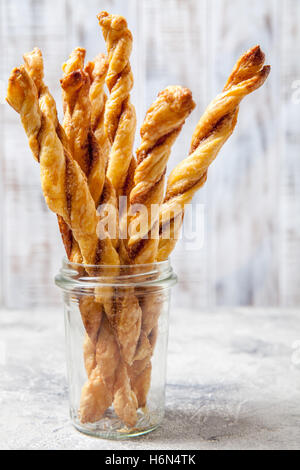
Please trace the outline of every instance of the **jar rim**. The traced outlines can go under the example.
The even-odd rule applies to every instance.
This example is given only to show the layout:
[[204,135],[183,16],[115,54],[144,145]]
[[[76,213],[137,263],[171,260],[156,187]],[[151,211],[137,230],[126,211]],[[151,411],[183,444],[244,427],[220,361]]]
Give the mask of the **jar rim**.
[[55,278],[55,284],[68,293],[70,291],[82,294],[90,293],[94,289],[103,287],[122,288],[145,288],[164,289],[169,288],[177,283],[177,277],[171,266],[170,260],[146,264],[124,265],[89,265],[70,262],[65,256],[62,261],[62,266],[58,274]]
[[127,269],[130,268],[137,267],[141,268],[155,265],[156,266],[170,266],[170,258],[164,261],[159,261],[151,263],[141,264],[136,264],[128,265],[130,264],[116,265],[106,265],[102,264],[98,265],[95,265],[80,263],[73,262],[69,260],[65,255],[62,260],[63,264],[73,265],[82,268],[89,270],[87,269],[102,269],[123,268]]

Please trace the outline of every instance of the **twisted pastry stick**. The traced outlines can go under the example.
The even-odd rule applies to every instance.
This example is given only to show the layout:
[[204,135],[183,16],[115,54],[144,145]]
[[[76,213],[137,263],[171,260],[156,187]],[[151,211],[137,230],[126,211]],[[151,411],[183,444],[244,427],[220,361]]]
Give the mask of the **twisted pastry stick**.
[[144,326],[144,316],[149,313],[150,305],[152,306],[152,312],[154,316],[152,320],[152,324],[156,323],[156,326],[147,334],[147,329],[145,324],[145,330],[142,329],[140,340],[140,346],[137,351],[134,362],[130,369],[130,376],[133,390],[138,400],[139,407],[146,407],[147,397],[151,383],[151,375],[152,369],[151,358],[153,354],[158,333],[158,326],[157,324],[160,314],[163,302],[163,299],[156,294],[149,294],[145,294],[144,298],[141,304],[143,312],[143,328]]
[[[92,109],[92,114],[91,118],[92,126],[99,145],[106,156],[111,146],[104,130],[104,113],[106,100],[106,96],[103,90],[103,86],[108,67],[108,61],[106,55],[100,54],[95,60],[87,65],[86,69],[90,75],[92,84],[90,90],[90,98]],[[135,323],[135,317],[136,311],[139,307],[138,302],[130,296],[123,298],[118,297],[114,301],[114,305],[109,306],[116,315],[113,323],[119,325],[118,333],[118,342],[123,356],[130,362],[135,352],[136,346],[135,341],[132,341],[133,333],[136,329],[140,332],[140,325]],[[114,386],[114,405],[115,411],[121,418],[126,423],[133,426],[137,420],[136,411],[138,405],[136,397],[132,391],[126,365],[124,360],[120,360],[116,375],[116,380]],[[106,197],[102,197],[101,202],[101,206],[109,205],[107,212],[110,216],[111,212],[117,213],[117,202],[114,190],[107,177],[103,192]],[[111,235],[115,248],[117,245],[117,232]]]
[[88,359],[92,358],[88,380],[83,387],[80,402],[80,419],[82,423],[95,422],[101,419],[107,408],[112,405],[113,397],[113,392],[116,374],[120,358],[118,345],[114,338],[108,321],[105,315],[102,318],[101,326],[96,346],[96,356],[94,355],[93,346],[88,338],[86,340],[85,354],[88,355],[88,347],[91,348],[92,352]]
[[[33,81],[36,87],[39,100],[42,95],[47,96],[49,103],[49,111],[51,115],[56,131],[58,137],[61,141],[65,150],[70,153],[70,148],[68,139],[63,128],[58,120],[56,104],[48,88],[44,82],[44,66],[42,53],[39,48],[35,47],[32,51],[24,54],[23,56],[24,64],[26,71]],[[38,155],[34,154],[35,159],[38,161]]]
[[[149,211],[152,204],[160,204],[163,198],[165,168],[170,154],[171,148],[177,137],[185,120],[195,106],[190,91],[179,87],[167,87],[158,97],[147,113],[141,132],[143,140],[138,153],[138,164],[135,170],[134,177],[135,185],[130,195],[131,208],[136,203],[144,203]],[[132,363],[140,334],[142,313],[137,300],[132,291],[132,295],[122,297],[116,327],[120,341],[121,347],[129,365]],[[136,247],[128,247],[129,259],[137,264],[150,262],[149,255],[154,260],[156,255],[153,251],[158,243],[158,238],[145,240],[140,254]],[[147,224],[146,235],[153,228]],[[154,223],[158,226],[158,214]]]
[[[81,213],[85,214],[86,220],[91,215],[90,220],[92,227],[97,227],[98,222],[96,212],[93,206],[86,182],[83,176],[69,154],[69,143],[62,128],[58,122],[55,102],[48,89],[43,81],[43,61],[40,49],[35,48],[32,52],[24,55],[27,71],[22,67],[13,71],[9,82],[8,96],[7,100],[14,107],[12,101],[16,100],[17,96],[21,95],[24,103],[17,103],[17,110],[21,115],[22,122],[24,119],[24,110],[21,109],[22,104],[27,105],[29,111],[25,117],[28,118],[24,124],[25,130],[30,140],[34,139],[37,141],[36,147],[40,144],[38,139],[41,137],[39,131],[33,132],[30,127],[32,123],[37,122],[37,126],[42,126],[41,119],[42,115],[49,127],[52,123],[57,136],[51,134],[54,142],[58,147],[60,151],[58,155],[52,154],[54,160],[49,162],[55,167],[56,160],[63,163],[65,159],[68,164],[67,173],[64,179],[70,179],[70,183],[74,183],[76,179],[84,179],[83,192],[80,187],[73,195],[67,193],[66,198],[67,204],[65,204],[61,214],[64,220],[72,219],[73,226],[80,225],[79,220]],[[117,254],[113,248],[109,239],[97,241],[96,229],[92,236],[93,242],[98,246],[94,256],[89,256],[86,263],[91,264],[113,264],[119,264],[119,260]],[[81,195],[88,199],[87,207],[79,205]],[[78,210],[71,211],[73,202],[77,204]],[[41,171],[43,176],[43,166],[40,158],[33,155],[41,162]],[[100,184],[104,185],[100,174],[98,178]],[[29,74],[33,77],[35,83],[30,79]],[[46,172],[45,182],[46,184],[48,175]],[[49,153],[51,153],[51,148],[46,148]],[[72,214],[68,217],[68,210]],[[86,106],[87,113],[89,110],[87,104]],[[63,143],[63,148],[58,144]],[[61,193],[61,201],[64,197]],[[86,223],[88,229],[90,224]],[[75,177],[71,174],[75,172]],[[78,211],[78,217],[75,216]],[[64,176],[60,173],[61,178]],[[51,209],[55,212],[55,208]],[[62,157],[62,150],[64,154]]]
[[[134,358],[141,327],[141,310],[137,299],[135,298],[133,289],[126,289],[124,296],[121,289],[116,289],[114,293],[110,287],[106,288],[102,288],[98,292],[96,288],[97,301],[102,301],[104,306],[106,315],[107,315],[113,330],[116,334],[122,357],[127,364],[131,364]],[[115,191],[107,178],[106,186],[109,182],[107,194],[104,189],[104,198],[101,202],[102,211],[111,217],[112,212],[118,214],[117,205],[115,197],[111,198],[111,190]],[[118,239],[112,240],[116,245]],[[106,204],[110,206],[106,210]],[[106,221],[105,216],[103,221]],[[105,194],[107,197],[105,201]]]
[[[127,26],[127,22],[123,17],[102,12],[98,16],[99,21],[106,44],[108,56],[108,71],[106,77],[106,83],[110,94],[105,106],[104,125],[107,137],[112,147],[110,153],[107,171],[107,175],[116,190],[118,197],[122,192],[125,184],[132,159],[132,152],[136,123],[136,119],[134,107],[130,102],[130,94],[133,84],[133,76],[129,61],[132,48],[132,35]],[[136,298],[128,292],[126,296],[119,296],[114,303],[114,324],[123,357],[128,364],[132,362],[140,332],[140,309]]]
[[[58,121],[55,103],[44,82],[44,67],[42,54],[39,48],[35,48],[30,52],[23,55],[26,70],[36,86],[39,97],[45,93],[52,102],[51,108],[54,112],[53,119],[58,137],[61,138],[64,148],[69,150],[69,143],[63,129]],[[93,302],[93,298],[89,297],[82,297],[80,300],[80,306],[83,322],[92,342],[96,342],[96,335],[101,323],[102,308],[97,304]],[[79,253],[77,260],[82,260],[80,251],[77,243],[72,236],[72,232],[61,216],[58,216],[58,220],[65,246],[68,257],[73,259],[75,257],[70,254],[75,251]]]
[[107,136],[112,146],[110,153],[107,171],[107,175],[116,190],[119,197],[125,182],[132,157],[132,151],[134,140],[136,125],[136,117],[135,110],[130,101],[130,92],[133,86],[133,76],[130,65],[129,59],[132,48],[132,34],[128,29],[126,20],[122,16],[114,15],[110,15],[106,12],[101,12],[98,16],[99,23],[106,43],[109,65],[106,79],[106,83],[110,93],[105,107],[104,124]]
[[134,156],[132,156],[126,179],[122,191],[122,198],[120,198],[119,211],[119,232],[120,236],[118,250],[120,258],[120,263],[123,265],[129,264],[130,262],[128,255],[128,240],[127,242],[128,234],[128,215],[130,204],[130,194],[134,187],[134,177],[137,164],[136,160]]
[[[100,110],[98,101],[101,94],[101,81],[95,92],[95,76],[93,77],[94,83],[93,90],[90,89],[90,78],[95,67],[89,64],[90,74],[83,71],[85,55],[85,50],[81,48],[76,48],[71,54],[68,60],[63,66],[63,78],[61,82],[63,93],[64,117],[64,126],[69,139],[69,144],[73,152],[74,159],[80,164],[81,168],[88,178],[88,185],[96,206],[100,203],[100,195],[103,203],[107,202],[107,193],[114,190],[109,186],[109,182],[105,182],[105,169],[107,157],[104,152],[99,146],[93,131],[93,122]],[[100,327],[102,316],[102,306],[91,297],[86,298],[84,295],[80,300],[80,310],[84,325],[94,347],[96,353],[97,335]],[[74,261],[81,262],[79,248],[72,243],[73,249],[70,258]],[[104,66],[101,72],[104,76],[102,82],[104,82],[106,70]],[[99,75],[100,71],[98,65],[97,74]],[[84,344],[84,354],[87,354]],[[92,93],[92,101],[89,99]],[[72,240],[72,232],[69,235]],[[100,130],[102,128],[98,122]],[[105,188],[104,195],[102,189]],[[92,348],[87,348],[90,352]],[[63,228],[63,232],[67,231]]]
[[[207,170],[216,157],[221,148],[233,132],[237,121],[239,105],[243,97],[260,87],[265,81],[270,71],[270,67],[263,67],[265,58],[258,46],[247,52],[240,58],[226,84],[223,93],[216,98],[209,106],[200,120],[197,126],[192,139],[190,156],[178,165],[171,174],[168,180],[166,195],[160,213],[160,239],[157,260],[162,261],[167,259],[176,243],[183,219],[184,213],[184,206],[191,201],[195,192],[205,184],[207,177]],[[151,372],[147,367],[147,353],[145,353],[139,380],[133,373],[133,389],[138,397],[139,403],[146,401],[149,385],[149,376]],[[156,328],[159,314],[159,305],[155,306],[151,295],[143,301],[143,329],[150,333]]]
[[[78,242],[85,264],[98,264],[117,265],[120,260],[109,239],[98,240],[96,233],[97,219],[95,205],[89,192],[86,180],[80,168],[63,147],[61,142],[56,133],[54,119],[56,112],[52,98],[47,90],[41,94],[40,101],[34,83],[23,66],[13,70],[9,80],[7,99],[8,103],[19,113],[27,135],[34,149],[39,149],[36,154],[41,167],[41,179],[44,196],[49,207],[52,211],[57,213],[70,225],[73,235]],[[115,372],[119,366],[122,374],[124,366],[121,362],[117,345],[109,326],[105,326],[105,321],[100,317],[102,324],[97,342],[96,367],[91,371],[89,380],[83,392],[80,410],[82,422],[97,420],[110,405],[113,397]],[[118,400],[126,401],[127,405],[124,418],[130,425],[136,418],[136,411],[137,405],[135,395],[124,386],[118,396]],[[130,393],[130,401],[125,397]],[[106,356],[102,350],[109,351]],[[96,364],[92,361],[90,369]],[[92,331],[96,332],[93,324]]]
[[[88,380],[82,389],[79,414],[81,422],[95,422],[101,419],[107,408],[113,403],[116,413],[126,425],[134,426],[137,420],[137,414],[138,402],[134,392],[132,391],[126,364],[120,354],[119,347],[106,315],[102,315],[96,344],[93,343],[90,336],[86,335],[84,347],[84,353],[85,365],[88,375]],[[97,305],[92,298],[92,306]]]
[[[104,152],[99,146],[93,131],[91,121],[92,115],[92,111],[90,99],[90,76],[84,69],[85,50],[81,48],[76,48],[71,54],[68,60],[63,66],[63,76],[61,83],[63,94],[64,117],[63,126],[68,137],[71,151],[73,156],[87,177],[89,189],[97,207],[101,196],[105,178],[106,157]],[[94,109],[96,99],[94,96]],[[93,93],[95,88],[94,84]]]
[[107,166],[109,153],[110,151],[110,144],[104,128],[104,115],[107,98],[104,88],[105,80],[108,69],[108,57],[104,54],[100,54],[92,61],[88,62],[84,70],[89,74],[91,86],[89,92],[89,97],[91,105],[91,127],[98,143],[98,145],[105,163],[105,169]]
[[30,142],[34,142],[34,147],[38,150],[38,154],[34,155],[40,163],[41,171],[41,181],[44,196],[49,209],[61,216],[72,229],[73,234],[79,245],[85,264],[95,264],[99,255],[99,244],[106,263],[113,262],[118,263],[118,256],[108,240],[102,240],[98,243],[96,232],[97,222],[97,216],[94,202],[91,197],[86,180],[79,167],[63,146],[57,134],[55,126],[56,112],[53,99],[46,89],[39,97],[34,83],[26,71],[24,65],[13,70],[9,79],[7,98],[8,103],[19,113],[26,133]]
[[80,405],[80,418],[81,422],[95,422],[102,418],[105,411],[113,402],[116,414],[121,418],[124,423],[130,426],[134,426],[137,420],[137,416],[136,411],[138,407],[138,401],[136,395],[132,390],[127,367],[120,355],[118,345],[106,316],[103,316],[95,351],[95,346],[88,335],[86,335],[84,346],[84,353],[85,365],[88,375],[88,380],[84,386],[82,391]]
[[[76,48],[71,54],[68,60],[63,66],[63,77],[61,84],[63,92],[64,114],[64,128],[69,138],[70,146],[73,152],[74,158],[80,165],[87,178],[90,191],[96,206],[101,205],[102,211],[98,211],[99,219],[99,225],[103,216],[103,206],[114,201],[114,191],[110,183],[105,177],[105,171],[107,156],[104,149],[100,148],[93,131],[93,126],[98,129],[98,132],[103,134],[103,125],[101,126],[99,113],[103,112],[103,106],[105,102],[103,95],[103,85],[107,68],[102,57],[96,58],[96,65],[91,63],[88,64],[89,73],[83,70],[85,54],[85,50],[81,48]],[[89,303],[90,309],[83,308],[84,303],[80,302],[82,317],[85,323],[85,317],[97,313],[97,304]],[[92,76],[93,81],[93,85],[90,89],[90,76]],[[102,231],[100,239],[103,239],[107,235]],[[98,302],[98,311],[101,308]],[[116,247],[116,242],[112,244]],[[98,118],[98,122],[94,121]]]
[[[96,207],[100,204],[116,204],[114,191],[110,183],[105,179],[105,172],[108,148],[105,142],[103,123],[101,125],[101,115],[104,112],[103,107],[105,103],[105,94],[103,90],[103,85],[107,68],[105,57],[99,56],[96,58],[94,63],[89,63],[86,68],[88,72],[83,70],[85,54],[85,49],[78,48],[73,51],[68,60],[63,66],[64,75],[61,84],[63,90],[64,112],[64,126],[69,139],[70,146],[73,151],[74,158],[80,165],[87,177],[88,185]],[[94,129],[97,130],[99,139],[103,146],[101,147],[94,133]],[[99,221],[101,221],[101,211],[99,211]],[[116,242],[112,240],[114,247],[116,247]],[[92,85],[90,88],[90,76],[92,81]],[[70,258],[74,261],[74,255]]]
[[[122,295],[118,292],[113,293],[109,288],[106,292],[102,287],[101,292],[106,313],[110,319],[113,326],[111,333],[116,332],[117,341],[122,354],[122,359],[119,363],[115,377],[114,390],[114,407],[116,412],[126,424],[133,426],[137,419],[136,411],[138,403],[134,393],[132,391],[127,369],[126,363],[131,363],[135,354],[136,349],[141,327],[141,314],[140,307],[133,290],[126,289],[126,295]],[[89,341],[86,341],[85,349],[86,355],[85,359],[88,376],[90,376],[92,370],[96,367],[97,363],[94,358],[96,350],[91,345]],[[116,211],[115,198],[112,202],[110,200],[108,191],[107,203],[113,204]],[[97,376],[101,379],[98,368],[98,373],[94,378],[95,385]],[[107,335],[106,340],[116,341]],[[94,385],[95,394],[98,388]],[[95,419],[99,416],[96,412]],[[86,393],[85,388],[83,393]],[[104,201],[100,203],[103,205]]]
[[68,60],[62,65],[63,76],[60,81],[62,89],[63,109],[64,113],[63,126],[70,144],[70,148],[73,158],[80,166],[84,174],[88,174],[90,165],[90,161],[88,143],[88,137],[91,124],[90,123],[91,114],[89,98],[90,79],[88,74],[84,70],[84,63],[86,51],[82,48],[75,48],[72,52]]
[[[171,151],[172,146],[177,138],[186,119],[195,107],[191,93],[188,89],[177,86],[171,86],[162,91],[147,112],[141,131],[142,142],[137,152],[137,165],[134,175],[134,186],[130,194],[129,223],[141,227],[138,234],[129,233],[130,237],[127,247],[127,256],[129,264],[141,264],[154,262],[158,245],[158,237],[153,234],[155,227],[158,231],[159,212],[158,210],[163,198],[164,184],[166,167]],[[139,406],[144,406],[151,378],[151,365],[150,361],[153,349],[147,336],[152,332],[147,327],[147,322],[145,323],[143,310],[142,319],[142,327],[134,362],[131,367],[130,372],[132,387],[138,398]],[[151,303],[153,315],[152,322],[156,322],[160,312],[157,295],[145,294],[145,298],[140,299],[140,305]],[[134,211],[135,204],[142,204],[145,209],[142,214]],[[156,213],[152,210],[156,207]]]
[[100,255],[105,264],[118,264],[119,258],[108,239],[98,241],[96,232],[97,218],[95,206],[87,187],[87,183],[80,169],[63,147],[55,130],[55,126],[57,118],[54,100],[49,93],[47,86],[42,89],[39,102],[35,85],[23,66],[18,69],[14,69],[9,80],[7,99],[9,103],[20,114],[26,132],[30,140],[36,142],[35,148],[39,149],[38,157],[41,167],[41,178],[44,195],[49,208],[60,215],[72,228],[72,232],[79,244],[82,253],[87,264],[96,264]]
[[[102,12],[98,16],[99,21],[107,47],[109,65],[106,79],[106,83],[110,93],[105,107],[104,124],[107,137],[112,145],[107,170],[107,177],[112,183],[119,196],[123,191],[132,159],[132,151],[136,122],[135,111],[130,101],[130,94],[133,84],[133,77],[129,61],[132,48],[132,35],[127,26],[127,22],[123,17]],[[123,357],[128,364],[132,363],[140,331],[140,309],[136,298],[129,293],[125,296],[119,296],[114,303],[114,324]]]
[[[89,380],[83,388],[80,405],[80,417],[82,422],[96,422],[113,402],[116,413],[126,425],[132,426],[136,423],[138,403],[134,393],[132,392],[126,364],[120,352],[128,345],[131,337],[131,328],[128,332],[124,325],[130,324],[130,317],[135,314],[134,307],[140,308],[136,300],[137,307],[132,301],[129,306],[122,302],[111,288],[106,289],[102,287],[98,296],[96,291],[97,304],[94,298],[82,298],[80,305],[81,312],[86,313],[82,318],[87,318],[87,311],[92,313],[88,318],[89,322],[84,324],[89,337],[85,339],[84,349],[85,364]],[[104,187],[101,203],[101,207],[105,207],[105,203],[110,204],[112,186],[108,179]],[[97,310],[99,310],[99,300],[102,300],[106,315],[100,315],[100,325]],[[124,326],[114,337],[114,327],[116,321]],[[99,332],[95,342],[91,341],[91,333]],[[103,335],[103,321],[110,320]],[[86,309],[86,305],[82,305],[82,301],[88,304],[90,308]],[[125,321],[120,321],[121,315],[125,315]],[[107,390],[103,393],[103,386]],[[109,376],[106,375],[109,370]]]
[[[99,335],[95,346],[88,335],[85,340],[84,351],[85,366],[88,374],[88,380],[82,391],[80,407],[80,415],[82,422],[94,422],[98,421],[108,407],[113,403],[116,413],[126,425],[133,426],[137,420],[137,414],[138,402],[134,392],[132,390],[128,372],[128,367],[120,352],[120,347],[113,330],[108,321],[107,315],[103,315],[101,325],[99,325]],[[103,322],[107,322],[106,332],[103,336]],[[114,354],[108,353],[103,356],[103,350],[105,351],[109,351],[113,350]],[[107,377],[107,371],[109,371],[109,381]],[[103,402],[102,396],[106,397]],[[128,312],[130,315],[131,309]]]
[[[265,56],[258,45],[248,51],[240,58],[226,84],[223,93],[217,96],[208,107],[196,127],[191,144],[190,156],[181,162],[172,172],[169,176],[165,198],[160,213],[160,240],[157,260],[161,261],[167,259],[175,245],[182,222],[185,204],[190,203],[196,191],[204,185],[207,177],[207,170],[217,156],[220,150],[232,133],[236,125],[240,101],[246,96],[261,87],[269,75],[270,66],[263,67]],[[174,239],[169,238],[169,228]]]
[[[63,123],[64,129],[68,137],[69,146],[72,153],[72,156],[79,165],[84,173],[87,168],[85,164],[85,155],[82,155],[81,149],[78,150],[78,146],[74,146],[74,133],[72,130],[72,120],[68,112],[66,112],[67,108],[67,101],[68,93],[63,93],[64,122]],[[71,230],[61,217],[58,217],[58,221],[61,234],[64,241],[65,247],[68,247],[67,253],[70,260],[77,263],[82,263],[82,256],[79,247],[74,238]],[[85,50],[78,48],[78,50],[73,53],[69,60],[71,62],[78,67],[77,80],[77,86],[75,90],[73,90],[73,94],[80,93],[80,90],[84,82],[86,82],[84,89],[87,89],[88,85],[86,77],[81,75],[80,70],[83,66],[85,54]],[[79,135],[79,144],[82,139],[80,136],[85,133],[86,126],[84,126]],[[76,102],[76,98],[75,96],[74,102]],[[75,82],[75,75],[74,80]]]
[[[105,176],[105,161],[104,154],[101,153],[94,134],[91,128],[91,105],[89,97],[90,85],[90,81],[89,74],[83,71],[85,55],[85,49],[81,48],[76,48],[72,52],[68,60],[63,66],[63,77],[61,81],[63,99],[64,117],[63,125],[68,139],[73,158],[80,166],[85,175],[87,176],[89,189],[97,207],[102,192]],[[74,241],[71,231],[60,218],[59,225],[63,238],[70,247],[70,252],[69,257],[73,262],[82,263],[82,257],[78,246]]]
[[[83,74],[83,61],[84,57],[82,49],[76,49],[71,55],[69,60],[64,66],[64,77],[62,81],[62,87],[64,91],[65,114],[64,125],[73,145],[75,158],[82,163],[82,167],[88,178],[89,187],[96,204],[100,204],[100,209],[105,213],[105,206],[109,204],[116,208],[116,198],[114,189],[109,180],[105,178],[106,157],[103,148],[101,155],[97,154],[96,164],[93,162],[89,170],[88,163],[94,160],[88,154],[90,148],[90,140],[93,133],[90,124],[98,127],[98,136],[103,133],[99,121],[95,123],[95,119],[99,114],[99,93],[103,95],[103,78],[98,75],[105,72],[105,65],[103,70],[98,70],[101,64],[97,63],[97,69],[93,68],[92,72],[97,73],[98,81],[93,75],[93,88],[89,90],[88,81],[84,80],[79,89],[77,81],[78,67],[82,77],[83,75],[86,80],[87,74]],[[129,386],[129,381],[126,366],[116,352],[110,357],[101,357],[101,351],[106,348],[110,351],[116,343],[111,328],[107,328],[105,336],[101,335],[102,325],[100,329],[99,337],[95,346],[96,360],[96,368],[89,375],[88,381],[82,392],[80,411],[81,419],[97,420],[106,408],[111,405],[113,397],[116,412],[124,422],[131,425],[136,419],[137,401]],[[100,294],[95,298],[98,302],[102,299],[106,314],[113,327],[115,323],[116,308],[114,304],[118,303],[114,298],[110,288],[106,293],[102,288]],[[128,344],[128,335],[123,323],[123,327],[117,336],[123,352],[124,344]],[[91,397],[94,392],[94,402],[97,407],[96,412],[91,415],[85,407],[93,403]],[[116,382],[107,379],[106,369],[109,365],[111,371],[117,371],[115,376]],[[132,307],[128,313],[125,308],[121,308],[121,312],[127,312],[126,319],[127,325],[129,314],[133,312]],[[101,394],[105,383],[106,399],[104,402]],[[115,247],[117,242],[110,239]],[[106,365],[106,360],[111,362]],[[98,188],[99,194],[95,193]],[[98,199],[101,193],[101,200]],[[102,233],[102,238],[106,235]],[[89,67],[91,73],[91,65]]]
[[[177,86],[170,86],[161,92],[148,111],[141,129],[142,142],[137,152],[137,165],[134,175],[134,187],[130,194],[129,223],[128,259],[131,263],[141,264],[150,263],[155,260],[158,243],[158,238],[155,234],[155,229],[158,230],[159,206],[162,202],[164,187],[166,167],[173,145],[186,119],[195,107],[190,90]],[[143,203],[144,211],[135,210],[135,206]],[[129,229],[133,227],[140,227],[136,233]]]
[[[50,100],[53,99],[48,90],[44,82],[44,67],[42,54],[39,48],[35,48],[30,52],[23,55],[24,63],[27,72],[32,79],[37,89],[39,99],[42,94],[47,94]],[[72,232],[61,216],[57,215],[58,223],[62,238],[68,258],[76,262],[82,262],[82,259],[78,245],[72,234]],[[53,121],[54,121],[57,134],[65,149],[69,152],[69,143],[64,131],[57,118],[56,106],[53,100],[51,107],[55,112],[53,116]],[[34,155],[36,159],[36,155]]]

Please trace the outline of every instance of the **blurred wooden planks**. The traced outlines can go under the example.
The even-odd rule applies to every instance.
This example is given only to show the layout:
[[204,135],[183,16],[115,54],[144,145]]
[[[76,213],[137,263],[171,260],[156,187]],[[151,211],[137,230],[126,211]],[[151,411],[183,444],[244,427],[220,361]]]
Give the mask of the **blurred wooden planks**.
[[[147,108],[161,89],[170,84],[180,84],[192,89],[197,106],[177,142],[169,165],[169,169],[187,155],[192,132],[206,105],[221,89],[237,57],[250,46],[260,43],[267,54],[267,61],[272,64],[272,73],[266,87],[244,101],[241,107],[238,126],[235,133],[210,171],[207,186],[197,195],[192,209],[186,211],[185,240],[180,241],[172,258],[181,283],[174,291],[176,304],[193,308],[220,305],[298,306],[300,301],[300,180],[299,137],[300,105],[293,95],[300,76],[300,3],[296,0],[186,0],[102,0],[24,0],[1,0],[1,44],[4,55],[0,65],[1,81],[6,82],[11,69],[22,61],[22,53],[37,45],[42,49],[46,63],[46,79],[61,109],[60,87],[61,65],[73,48],[79,45],[87,48],[89,59],[105,48],[96,17],[100,9],[125,15],[135,36],[132,64],[135,77],[134,100],[140,125]],[[53,283],[53,277],[59,266],[63,254],[55,217],[47,210],[41,193],[38,167],[31,157],[23,131],[15,114],[8,106],[0,104],[1,170],[0,184],[2,237],[0,241],[2,278],[1,283],[4,306],[19,308],[59,303],[60,295]]]
[[[56,218],[47,209],[41,193],[39,177],[39,166],[34,162],[28,147],[27,140],[15,112],[8,105],[2,105],[2,124],[4,127],[3,160],[3,230],[2,253],[3,294],[5,306],[21,308],[57,303],[60,299],[60,295],[53,283],[53,277],[57,270],[57,261],[63,253],[58,237]],[[60,96],[58,79],[60,72],[60,64],[65,57],[67,49],[67,38],[65,8],[64,2],[55,0],[51,2],[28,1],[24,2],[14,1],[2,2],[1,30],[4,45],[3,76],[6,82],[10,70],[22,62],[22,54],[37,45],[41,48],[46,59],[46,73],[47,81],[56,97]]]
[[232,66],[241,53],[259,42],[266,54],[267,62],[272,64],[272,73],[265,87],[244,100],[241,105],[238,124],[234,134],[224,148],[210,172],[208,184],[208,230],[211,235],[208,255],[210,260],[208,276],[211,283],[212,303],[219,305],[279,305],[279,246],[278,239],[280,231],[278,177],[280,160],[279,149],[279,112],[280,107],[279,96],[280,75],[278,47],[280,43],[279,16],[280,2],[276,0],[254,0],[245,7],[245,2],[236,0],[213,0],[211,4],[210,79],[212,97],[222,89]]
[[280,202],[281,233],[280,258],[281,304],[289,306],[300,306],[300,181],[300,59],[300,2],[292,0],[284,0],[282,9],[281,38],[281,88],[280,93],[282,105],[280,116],[281,120],[281,164],[279,172]]

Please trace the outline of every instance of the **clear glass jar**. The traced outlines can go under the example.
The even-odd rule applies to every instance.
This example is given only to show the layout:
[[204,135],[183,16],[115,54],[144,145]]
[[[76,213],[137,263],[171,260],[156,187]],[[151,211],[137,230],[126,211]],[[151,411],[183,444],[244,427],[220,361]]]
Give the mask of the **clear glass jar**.
[[73,424],[80,431],[90,435],[111,439],[118,439],[141,435],[152,431],[161,423],[164,416],[165,400],[165,385],[168,333],[168,319],[171,287],[177,282],[169,261],[147,265],[119,266],[90,266],[77,264],[64,260],[63,265],[56,279],[56,284],[63,289],[70,405],[70,413]]

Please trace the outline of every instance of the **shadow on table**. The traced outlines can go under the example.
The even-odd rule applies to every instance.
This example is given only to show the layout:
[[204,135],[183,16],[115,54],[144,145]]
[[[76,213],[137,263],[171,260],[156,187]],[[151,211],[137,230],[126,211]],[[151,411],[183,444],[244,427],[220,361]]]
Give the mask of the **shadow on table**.
[[234,386],[225,386],[221,384],[214,385],[200,386],[173,385],[168,386],[167,403],[165,418],[160,428],[146,436],[136,439],[151,443],[157,443],[161,446],[180,442],[183,448],[187,445],[195,449],[200,448],[201,442],[210,442],[225,441],[230,438],[231,443],[242,435],[245,437],[254,435],[261,427],[256,418],[251,418],[251,414],[245,412],[246,401],[240,400],[238,389]]

